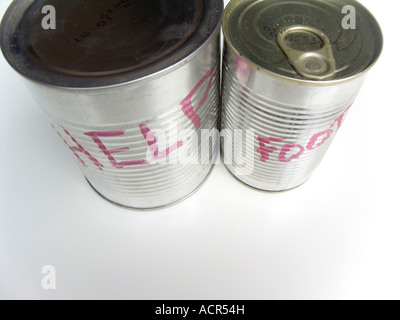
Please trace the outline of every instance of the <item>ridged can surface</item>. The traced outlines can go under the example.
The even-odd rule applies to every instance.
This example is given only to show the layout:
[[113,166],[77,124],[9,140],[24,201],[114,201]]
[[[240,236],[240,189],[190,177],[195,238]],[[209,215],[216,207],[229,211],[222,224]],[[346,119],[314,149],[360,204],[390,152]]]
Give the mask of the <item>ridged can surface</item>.
[[[223,1],[194,0],[189,2],[185,0],[169,1],[162,0],[140,1],[127,0],[115,1],[98,0],[72,1],[17,1],[11,5],[3,19],[0,33],[2,50],[10,65],[24,77],[33,95],[50,119],[56,132],[71,151],[92,187],[105,198],[119,205],[139,209],[152,209],[171,205],[185,198],[202,185],[212,169],[212,160],[198,164],[194,156],[210,157],[217,146],[217,142],[201,150],[201,155],[189,152],[193,149],[199,150],[200,141],[195,137],[202,130],[214,130],[217,126],[220,102],[220,28],[223,10]],[[56,29],[43,29],[43,18],[42,7],[52,5],[56,12]],[[183,155],[187,156],[184,164],[178,159]]]
[[[348,0],[319,1],[315,0],[290,0],[286,1],[268,0],[233,0],[226,8],[223,25],[225,41],[223,68],[222,129],[224,140],[221,146],[225,164],[234,176],[247,185],[264,191],[283,191],[297,187],[308,180],[322,159],[343,122],[360,89],[368,71],[377,60],[382,50],[383,40],[379,26],[371,14],[356,1]],[[245,135],[251,146],[243,157],[237,157],[237,152],[242,155]],[[234,130],[243,130],[242,139],[234,139]],[[353,12],[355,19],[355,28],[352,24]]]

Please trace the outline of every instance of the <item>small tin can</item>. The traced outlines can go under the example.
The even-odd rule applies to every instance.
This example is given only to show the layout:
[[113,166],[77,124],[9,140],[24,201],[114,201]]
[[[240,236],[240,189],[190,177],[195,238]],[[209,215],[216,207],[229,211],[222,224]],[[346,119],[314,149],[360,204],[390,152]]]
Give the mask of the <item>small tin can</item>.
[[[232,0],[226,9],[223,24],[225,43],[223,70],[222,128],[226,133],[221,147],[225,164],[234,176],[249,186],[266,191],[282,191],[294,188],[306,182],[321,161],[360,89],[367,73],[379,57],[383,46],[382,33],[375,19],[359,2],[350,0],[332,0],[328,1],[314,0]],[[245,156],[246,163],[252,165],[251,169],[236,161],[239,157],[231,155],[242,151],[241,140],[234,139],[230,132],[237,129],[247,130],[252,146]]]
[[[201,186],[212,169],[212,161],[199,162],[189,157],[201,156],[191,152],[183,165],[178,159],[179,152],[187,154],[188,150],[199,149],[200,141],[193,136],[203,130],[212,130],[217,128],[220,102],[220,29],[223,12],[223,0],[176,0],[172,1],[160,0],[80,0],[68,1],[46,0],[15,0],[4,15],[0,31],[2,51],[9,64],[24,77],[35,98],[47,114],[56,131],[75,157],[90,184],[105,198],[119,205],[139,209],[155,209],[174,204],[191,194]],[[214,149],[218,146],[215,138],[209,149]],[[210,151],[203,148],[202,153],[211,156]]]

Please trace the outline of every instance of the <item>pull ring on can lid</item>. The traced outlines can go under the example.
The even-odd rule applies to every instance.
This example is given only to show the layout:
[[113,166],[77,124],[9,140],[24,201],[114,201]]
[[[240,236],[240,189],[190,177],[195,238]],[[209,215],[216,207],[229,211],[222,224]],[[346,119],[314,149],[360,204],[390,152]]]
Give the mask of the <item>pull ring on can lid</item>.
[[[314,80],[331,80],[334,76],[336,71],[335,60],[332,51],[329,39],[323,32],[313,27],[302,25],[294,25],[283,29],[278,33],[277,40],[280,47],[287,57],[290,63],[299,75],[307,79]],[[292,34],[309,35],[316,35],[323,43],[322,48],[316,51],[303,51],[295,49],[289,46],[286,41],[286,37]]]
[[[334,82],[345,82],[361,76],[373,66],[382,52],[383,44],[383,37],[378,23],[368,10],[355,0],[246,0],[232,0],[226,8],[223,29],[226,45],[244,62],[253,69],[277,79],[303,84],[327,86]],[[355,29],[343,29],[343,9],[344,5],[352,5],[356,10],[356,19],[357,23]],[[299,57],[311,59],[297,61]]]

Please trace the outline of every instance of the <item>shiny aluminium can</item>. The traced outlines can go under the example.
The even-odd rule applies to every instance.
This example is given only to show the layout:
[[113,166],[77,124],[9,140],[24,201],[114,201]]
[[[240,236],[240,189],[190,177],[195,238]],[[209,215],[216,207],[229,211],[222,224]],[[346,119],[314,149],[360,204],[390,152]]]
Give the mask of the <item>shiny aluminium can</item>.
[[[47,114],[58,135],[71,151],[91,185],[105,198],[119,205],[139,209],[152,209],[170,205],[185,198],[200,187],[212,170],[212,161],[198,162],[190,150],[199,148],[200,141],[193,136],[203,130],[211,130],[217,127],[220,102],[220,29],[223,12],[223,0],[145,0],[74,0],[68,1],[46,0],[14,0],[3,18],[0,33],[2,51],[9,64],[24,77],[35,98]],[[208,148],[201,149],[201,153],[210,156],[217,145],[215,141]],[[183,153],[186,157],[184,163],[178,159]]]
[[[221,146],[225,164],[234,176],[249,186],[266,191],[282,191],[294,188],[306,182],[322,159],[360,89],[368,71],[379,57],[383,46],[383,37],[376,20],[359,2],[350,0],[286,0],[232,0],[226,9],[223,24],[225,43],[223,70],[222,127],[224,140]],[[238,162],[236,155],[243,152],[244,139],[234,139],[234,130],[245,130],[242,136],[250,137],[251,147],[243,158],[247,161]]]

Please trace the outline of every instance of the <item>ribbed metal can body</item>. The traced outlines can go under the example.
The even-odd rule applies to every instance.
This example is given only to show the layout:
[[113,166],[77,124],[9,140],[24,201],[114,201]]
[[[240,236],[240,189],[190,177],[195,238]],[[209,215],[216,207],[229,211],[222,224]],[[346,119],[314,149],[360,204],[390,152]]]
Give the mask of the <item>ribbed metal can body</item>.
[[[323,158],[335,136],[340,128],[366,77],[366,70],[355,70],[350,74],[342,73],[346,68],[339,65],[344,62],[336,57],[340,55],[338,42],[347,36],[335,35],[335,30],[323,30],[334,40],[331,44],[333,52],[337,60],[335,77],[319,81],[307,79],[297,72],[295,67],[276,42],[281,32],[293,24],[297,24],[296,19],[308,23],[314,28],[324,28],[321,17],[309,18],[297,1],[279,2],[270,0],[254,1],[233,1],[225,14],[224,28],[225,42],[223,68],[223,87],[221,127],[224,139],[221,145],[225,165],[234,176],[247,185],[264,191],[283,191],[298,187],[308,180]],[[259,20],[263,20],[262,28],[257,29],[256,35],[249,34],[246,19],[252,22],[253,27],[257,25],[257,19],[250,19],[246,16],[253,9]],[[303,4],[322,11],[318,6],[323,3],[310,0]],[[247,141],[236,139],[233,132],[240,129],[243,137],[247,136]],[[296,45],[306,45],[300,40],[308,41],[307,37],[316,42],[307,34],[300,37]],[[377,38],[375,50],[380,52],[382,39]],[[349,55],[350,62],[359,59],[357,52]],[[285,14],[275,11],[281,5],[285,6]],[[244,143],[252,144],[244,155]],[[239,20],[239,32],[235,33],[231,30],[237,25]],[[377,58],[367,58],[370,67]],[[243,153],[243,158],[239,163],[236,153]],[[375,28],[377,35],[381,31]],[[330,13],[330,6],[325,12]]]
[[[363,82],[364,76],[353,81],[326,87],[298,85],[270,77],[248,67],[233,53],[227,47],[223,67],[224,72],[223,91],[222,128],[231,131],[235,129],[254,130],[253,151],[245,157],[254,157],[254,161],[247,159],[246,163],[254,163],[254,171],[249,175],[246,168],[242,173],[241,166],[234,163],[226,164],[227,168],[241,181],[258,189],[272,191],[280,191],[294,188],[306,182],[321,161],[334,137],[339,129]],[[243,141],[234,141],[233,135],[226,135],[225,140],[222,144],[222,154],[234,153],[235,148],[241,148],[237,144]]]
[[[217,10],[211,14],[214,21],[198,32],[207,32],[200,41],[185,42],[186,53],[162,56],[158,66],[149,63],[151,70],[136,69],[130,77],[125,72],[110,78],[106,71],[101,77],[92,77],[94,84],[90,84],[90,77],[81,76],[70,79],[54,73],[54,85],[18,70],[25,76],[25,80],[35,99],[47,114],[56,132],[70,150],[92,187],[102,196],[116,204],[137,209],[151,209],[164,207],[178,202],[191,194],[202,185],[212,169],[212,155],[217,146],[216,138],[208,147],[201,149],[199,137],[202,130],[214,131],[217,127],[220,103],[220,22],[223,5],[221,0],[212,8],[196,0],[195,7],[187,9],[197,22],[196,10]],[[163,46],[174,45],[181,34],[165,27],[168,14],[177,9],[174,4],[166,4],[158,0],[153,2],[162,3],[160,19],[162,38],[173,36],[173,40],[164,41]],[[125,7],[116,6],[114,16],[110,15],[110,23],[129,10],[158,10],[139,6],[145,4],[128,1],[120,1]],[[87,73],[110,67],[100,60],[90,69],[93,60],[88,61],[88,67],[79,67]],[[187,10],[184,1],[178,1],[180,10]],[[181,17],[177,16],[177,21],[186,27]],[[78,85],[67,83],[62,82],[74,80]],[[126,52],[129,59],[135,52]],[[78,43],[85,39],[74,39]],[[117,59],[109,63],[120,63]],[[59,66],[57,59],[53,64]],[[190,150],[201,150],[196,153]]]
[[[207,164],[196,164],[194,159],[187,164],[182,164],[180,153],[188,149],[198,148],[200,142],[184,131],[194,130],[200,136],[200,130],[212,130],[216,128],[220,103],[219,74],[219,36],[215,36],[210,42],[182,65],[174,70],[156,78],[150,78],[130,84],[105,89],[85,90],[67,90],[59,88],[53,88],[30,82],[28,84],[39,105],[45,110],[58,134],[74,154],[86,177],[93,187],[108,200],[126,206],[141,209],[157,208],[172,204],[191,194],[204,182],[212,167],[212,160]],[[191,98],[192,106],[198,106],[205,97],[205,102],[196,114],[201,124],[194,123],[183,110],[184,102],[196,86],[200,86]],[[211,155],[208,149],[203,151]],[[178,157],[174,163],[174,156]]]

